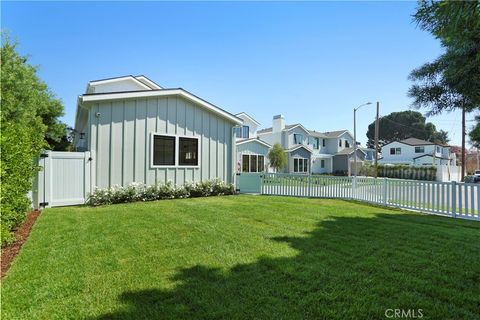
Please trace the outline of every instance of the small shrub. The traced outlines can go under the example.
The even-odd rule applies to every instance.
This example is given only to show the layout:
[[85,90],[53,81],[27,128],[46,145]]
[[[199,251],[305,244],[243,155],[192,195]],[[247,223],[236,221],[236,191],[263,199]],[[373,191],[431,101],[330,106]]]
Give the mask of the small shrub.
[[170,181],[164,184],[158,184],[149,186],[139,183],[133,183],[124,187],[116,185],[110,188],[97,189],[88,196],[87,204],[94,206],[141,201],[148,201],[179,198],[200,197],[226,195],[234,194],[234,185],[226,183],[217,179],[215,180],[210,180],[194,183],[188,183],[183,186],[175,187]]

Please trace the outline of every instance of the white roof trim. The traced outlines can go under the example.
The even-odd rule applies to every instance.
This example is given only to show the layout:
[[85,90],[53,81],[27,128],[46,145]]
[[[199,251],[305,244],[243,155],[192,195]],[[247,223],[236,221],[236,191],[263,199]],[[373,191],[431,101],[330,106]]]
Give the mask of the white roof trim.
[[313,153],[313,151],[309,148],[307,146],[301,145],[299,145],[295,147],[290,149],[284,150],[287,152],[292,152],[300,148],[304,148],[305,149],[311,153]]
[[250,119],[253,122],[259,126],[260,126],[260,123],[253,118],[251,116],[244,112],[242,112],[235,114],[235,116],[239,117],[237,116],[243,115]]
[[125,76],[123,77],[113,78],[109,79],[93,81],[91,81],[87,84],[92,85],[98,85],[110,83],[115,82],[123,81],[129,79],[134,81],[147,90],[151,90],[153,89],[141,81],[136,78],[132,76]]
[[255,138],[249,138],[251,139],[247,139],[236,142],[237,145],[239,145],[251,142],[257,142],[269,148],[271,147],[271,145],[259,139]]
[[163,88],[157,84],[146,77],[142,75],[140,76],[136,76],[135,78],[148,86],[153,89],[158,89],[156,90],[163,89]]
[[208,110],[215,113],[220,115],[225,118],[239,125],[243,123],[243,120],[205,101],[182,89],[162,89],[164,90],[141,91],[105,93],[98,94],[84,95],[80,97],[82,102],[93,102],[118,99],[139,98],[166,96],[178,95],[183,97],[204,107]]
[[306,135],[310,135],[309,129],[308,131],[303,125],[299,124],[298,124],[294,126],[287,129],[288,128],[286,128],[281,131],[289,131],[294,129],[298,127],[302,128],[302,130],[303,130],[308,134]]

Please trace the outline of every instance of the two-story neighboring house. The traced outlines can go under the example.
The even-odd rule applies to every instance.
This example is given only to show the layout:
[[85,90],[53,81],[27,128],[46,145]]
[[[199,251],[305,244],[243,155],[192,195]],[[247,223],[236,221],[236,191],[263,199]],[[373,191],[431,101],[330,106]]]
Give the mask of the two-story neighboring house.
[[382,158],[378,161],[381,163],[397,164],[420,165],[445,165],[456,166],[456,156],[454,153],[450,153],[450,147],[415,138],[409,138],[404,140],[388,143],[382,147]]
[[243,112],[234,115],[243,120],[243,125],[235,128],[236,148],[236,172],[259,172],[268,171],[268,160],[267,156],[271,145],[266,142],[261,140],[257,135],[257,130],[260,125],[256,120],[249,115]]
[[[347,173],[350,169],[350,161],[353,160],[353,137],[348,130],[344,130],[329,132],[318,132],[306,129],[303,125],[299,124],[286,125],[283,115],[278,115],[273,117],[272,127],[257,131],[258,137],[262,140],[271,145],[279,142],[286,151],[288,155],[288,165],[285,171],[292,173],[325,173],[340,172]],[[358,161],[363,161],[365,157],[365,152],[357,148],[357,157]]]

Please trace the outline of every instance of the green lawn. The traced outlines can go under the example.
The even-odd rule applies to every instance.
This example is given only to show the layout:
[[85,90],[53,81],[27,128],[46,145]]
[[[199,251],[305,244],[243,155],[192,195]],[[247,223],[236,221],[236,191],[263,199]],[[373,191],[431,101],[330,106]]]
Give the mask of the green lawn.
[[385,319],[385,309],[422,309],[423,319],[478,319],[480,312],[480,223],[392,210],[345,201],[261,196],[226,196],[217,197],[138,203],[95,208],[83,207],[58,208],[45,210],[34,227],[31,236],[2,282],[2,319],[292,319]]

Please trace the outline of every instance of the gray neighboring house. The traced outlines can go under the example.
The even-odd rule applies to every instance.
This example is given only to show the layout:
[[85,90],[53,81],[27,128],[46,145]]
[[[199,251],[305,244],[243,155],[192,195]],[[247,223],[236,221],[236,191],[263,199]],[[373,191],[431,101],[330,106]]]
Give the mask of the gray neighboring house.
[[[348,173],[350,170],[350,162],[354,160],[353,145],[353,135],[347,130],[342,130],[327,132],[319,132],[306,129],[302,124],[297,124],[287,125],[282,115],[273,116],[272,127],[257,131],[257,136],[262,140],[271,145],[279,142],[288,154],[288,165],[284,172],[293,173],[337,173],[335,172]],[[357,161],[364,162],[367,153],[361,149],[357,149]]]
[[235,146],[234,127],[242,125],[243,120],[181,88],[163,88],[144,76],[125,76],[116,78],[91,81],[87,84],[86,92],[78,97],[75,125],[76,136],[74,142],[78,151],[91,151],[93,168],[92,185],[100,187],[110,187],[116,185],[127,185],[133,182],[152,184],[172,181],[175,185],[217,178],[227,182],[234,182],[235,166]]

